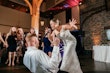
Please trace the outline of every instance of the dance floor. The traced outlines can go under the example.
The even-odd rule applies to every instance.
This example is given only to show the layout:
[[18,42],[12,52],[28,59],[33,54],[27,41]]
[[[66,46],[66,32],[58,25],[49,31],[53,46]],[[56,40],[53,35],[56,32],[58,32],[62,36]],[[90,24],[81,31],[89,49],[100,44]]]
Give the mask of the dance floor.
[[[81,67],[83,71],[83,73],[110,73],[110,63],[106,63],[94,61],[91,57],[87,55],[82,55],[84,56],[79,56]],[[17,65],[14,67],[9,67],[5,65],[1,64],[0,65],[0,73],[31,73],[25,66],[21,65]]]

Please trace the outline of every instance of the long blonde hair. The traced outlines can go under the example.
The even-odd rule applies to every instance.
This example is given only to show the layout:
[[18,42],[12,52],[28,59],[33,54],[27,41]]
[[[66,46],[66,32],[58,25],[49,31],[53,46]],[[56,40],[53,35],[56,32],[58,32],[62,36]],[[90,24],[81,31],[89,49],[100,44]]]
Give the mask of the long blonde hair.
[[[24,32],[22,28],[18,28],[17,31],[17,38],[19,38],[23,39],[24,37]],[[21,31],[21,32],[20,33],[20,31]]]
[[7,33],[5,41],[9,38],[7,37],[11,35],[13,31],[12,30],[14,27],[15,29],[17,28],[13,26],[13,27],[11,27],[8,33]]

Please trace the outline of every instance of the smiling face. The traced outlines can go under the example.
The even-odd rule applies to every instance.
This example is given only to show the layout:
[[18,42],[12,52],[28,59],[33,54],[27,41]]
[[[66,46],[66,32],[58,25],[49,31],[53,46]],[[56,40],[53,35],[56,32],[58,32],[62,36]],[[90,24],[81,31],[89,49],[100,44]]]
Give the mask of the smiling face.
[[50,25],[53,31],[55,29],[59,26],[59,23],[55,22],[52,20],[50,21]]
[[37,34],[33,34],[29,36],[28,39],[28,44],[29,46],[33,46],[38,48],[39,46],[39,41],[37,36],[35,35]]
[[33,36],[32,38],[31,36],[30,44],[31,46],[35,46],[38,47],[39,45],[39,41],[37,37]]
[[16,27],[12,27],[11,30],[12,32],[16,32]]
[[46,27],[45,30],[45,35],[48,31],[48,27]]
[[55,28],[55,21],[54,23],[51,19],[50,24],[50,25],[53,31]]
[[10,30],[10,34],[15,35],[16,35],[16,30],[17,32],[16,27],[12,27]]
[[31,34],[34,34],[35,32],[34,28],[31,28],[30,31]]
[[22,28],[18,28],[18,32],[21,34],[23,34],[24,33]]

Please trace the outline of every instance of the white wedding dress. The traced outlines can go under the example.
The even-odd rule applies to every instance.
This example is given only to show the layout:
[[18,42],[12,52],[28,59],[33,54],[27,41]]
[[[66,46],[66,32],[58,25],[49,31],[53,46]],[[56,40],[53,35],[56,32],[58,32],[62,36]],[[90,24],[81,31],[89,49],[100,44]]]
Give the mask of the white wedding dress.
[[75,37],[71,34],[69,30],[65,30],[62,28],[59,35],[58,36],[59,38],[63,40],[64,46],[64,53],[62,63],[60,69],[60,70],[69,72],[70,73],[82,73],[82,71],[80,67],[80,63],[79,62],[78,57],[75,50],[77,41],[76,41]]

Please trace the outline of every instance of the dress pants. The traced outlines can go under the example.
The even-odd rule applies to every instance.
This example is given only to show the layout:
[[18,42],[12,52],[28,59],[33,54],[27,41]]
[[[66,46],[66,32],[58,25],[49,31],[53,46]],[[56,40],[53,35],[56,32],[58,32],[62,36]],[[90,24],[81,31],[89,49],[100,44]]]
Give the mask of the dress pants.
[[56,73],[67,73],[69,72],[62,71],[60,70]]

